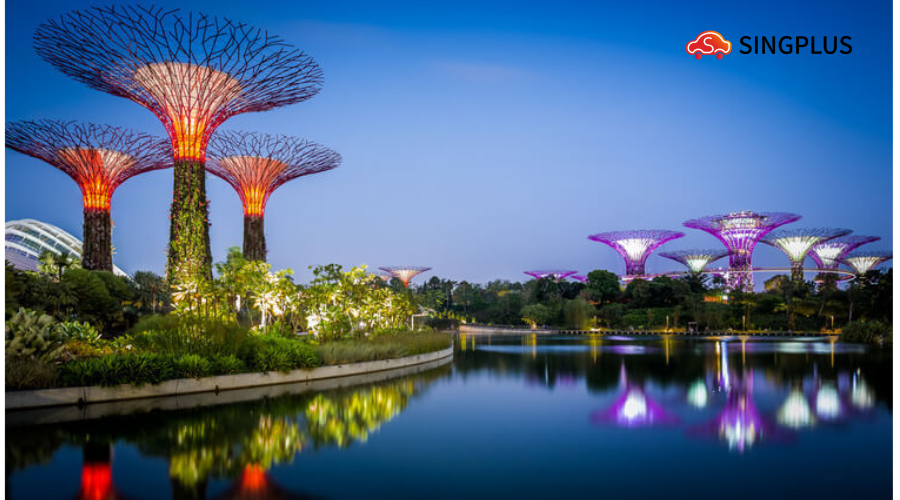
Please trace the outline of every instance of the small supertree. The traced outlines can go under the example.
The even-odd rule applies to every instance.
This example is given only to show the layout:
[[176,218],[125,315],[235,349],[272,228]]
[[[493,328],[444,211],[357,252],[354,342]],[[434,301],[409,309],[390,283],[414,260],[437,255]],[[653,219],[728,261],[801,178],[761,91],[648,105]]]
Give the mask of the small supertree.
[[6,146],[21,153],[40,159],[69,175],[78,185],[82,192],[84,213],[82,265],[85,269],[113,271],[111,235],[112,228],[110,214],[111,198],[116,188],[126,180],[138,174],[171,166],[171,158],[166,141],[160,138],[107,125],[47,120],[10,122],[6,126]]
[[809,253],[810,257],[815,261],[820,269],[827,269],[832,270],[838,268],[841,259],[854,250],[863,245],[880,240],[880,237],[872,236],[846,235],[818,243],[812,247]]
[[849,234],[852,231],[845,229],[815,228],[792,228],[773,232],[761,239],[762,242],[778,248],[788,256],[791,266],[791,279],[796,283],[803,283],[803,261],[812,247],[818,243]]
[[884,262],[893,258],[891,251],[858,251],[849,254],[842,258],[841,262],[853,268],[857,276],[861,276],[871,271]]
[[601,233],[588,236],[590,240],[603,243],[611,247],[621,255],[625,262],[626,268],[625,277],[645,276],[645,264],[648,257],[660,246],[667,242],[685,236],[682,232],[666,230],[631,230],[629,231],[617,231]]
[[409,282],[416,276],[431,269],[430,267],[406,266],[390,266],[386,267],[380,267],[379,269],[388,273],[402,281],[405,287],[409,288]]
[[703,230],[711,234],[721,241],[729,252],[729,272],[727,276],[727,285],[730,289],[751,292],[753,288],[753,279],[752,256],[754,248],[760,239],[778,227],[798,220],[802,216],[790,213],[741,211],[689,220],[683,223],[686,227]]
[[533,271],[525,271],[524,273],[537,279],[541,279],[549,277],[557,281],[561,281],[577,273],[577,271],[555,270],[535,270]]
[[333,169],[340,165],[341,159],[339,154],[318,144],[295,137],[239,132],[219,132],[210,141],[210,156],[206,167],[210,172],[228,182],[238,193],[242,202],[244,215],[243,255],[250,260],[266,261],[266,246],[264,230],[264,214],[268,198],[281,185],[296,178]]
[[673,260],[682,264],[687,267],[692,274],[697,275],[703,272],[709,264],[728,255],[727,250],[699,249],[687,250],[668,252],[660,252],[660,256]]
[[303,101],[315,95],[321,88],[322,75],[318,65],[303,52],[286,44],[279,38],[246,24],[196,13],[141,6],[111,6],[70,12],[58,19],[45,22],[35,32],[34,43],[37,53],[57,69],[92,88],[132,100],[153,112],[163,124],[171,139],[174,158],[174,184],[167,272],[172,281],[189,281],[211,278],[211,259],[204,166],[208,141],[218,126],[231,116],[246,112],[266,110]]
[[586,284],[588,280],[587,276],[583,275],[572,275],[571,278]]

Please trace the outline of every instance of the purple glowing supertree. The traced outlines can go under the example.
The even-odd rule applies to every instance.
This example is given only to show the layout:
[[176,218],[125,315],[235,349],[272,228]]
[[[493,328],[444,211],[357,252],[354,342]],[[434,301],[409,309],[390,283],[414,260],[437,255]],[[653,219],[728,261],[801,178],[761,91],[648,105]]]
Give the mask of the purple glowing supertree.
[[572,275],[571,278],[586,284],[588,281],[588,280],[587,276],[581,275]]
[[532,271],[525,271],[524,273],[533,277],[537,279],[541,279],[549,277],[557,281],[560,281],[577,273],[577,271],[555,270],[536,270]]
[[391,266],[387,267],[380,267],[379,269],[388,273],[402,281],[405,287],[409,288],[409,282],[416,276],[431,269],[430,267],[406,266]]
[[849,235],[832,239],[818,243],[812,247],[809,253],[810,257],[815,261],[820,269],[837,269],[842,258],[862,245],[880,240],[880,237],[872,236]]
[[751,292],[753,288],[752,254],[757,242],[773,230],[783,225],[799,220],[802,216],[790,213],[743,211],[694,219],[684,222],[684,226],[705,231],[711,234],[721,241],[729,252],[729,272],[727,276],[727,284],[730,289]]
[[660,256],[673,260],[682,264],[688,268],[692,274],[700,274],[711,263],[728,255],[727,250],[697,249],[692,250],[685,250],[669,252],[661,252]]
[[803,261],[812,247],[817,244],[839,237],[848,235],[851,231],[847,229],[813,228],[792,228],[773,232],[761,239],[762,242],[778,248],[788,256],[791,264],[791,279],[796,283],[803,283]]
[[869,272],[884,262],[893,258],[891,251],[858,251],[849,254],[842,258],[841,262],[853,268],[857,276],[861,276]]
[[600,233],[588,236],[590,240],[603,243],[611,247],[619,253],[625,261],[627,277],[645,276],[645,264],[648,257],[658,248],[666,242],[685,236],[682,232],[666,230],[631,230],[629,231],[619,231]]

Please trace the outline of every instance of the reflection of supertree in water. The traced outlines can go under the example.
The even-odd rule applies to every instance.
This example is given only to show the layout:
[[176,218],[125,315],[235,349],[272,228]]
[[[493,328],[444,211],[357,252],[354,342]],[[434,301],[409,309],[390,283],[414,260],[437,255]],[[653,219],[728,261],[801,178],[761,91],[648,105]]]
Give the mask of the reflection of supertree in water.
[[556,270],[535,270],[531,271],[524,271],[524,274],[531,276],[536,279],[552,278],[556,281],[561,281],[571,276],[575,275],[578,271]]
[[705,270],[709,264],[728,255],[727,250],[697,249],[692,250],[687,250],[668,252],[661,252],[660,256],[673,260],[682,264],[689,269],[692,274],[698,274]]
[[788,256],[791,266],[791,279],[796,283],[803,283],[803,262],[811,249],[816,244],[849,234],[852,231],[845,229],[815,228],[795,228],[775,231],[761,239],[762,242],[778,248]]
[[112,197],[117,187],[130,178],[139,174],[171,166],[170,152],[164,140],[151,136],[105,125],[47,120],[10,122],[6,127],[6,146],[21,153],[40,159],[67,174],[78,184],[83,196],[83,243],[82,264],[85,269],[113,271],[111,234],[112,230],[110,211]]
[[266,469],[257,465],[247,465],[243,469],[234,483],[225,491],[213,498],[217,500],[292,500],[311,499],[312,497],[287,491],[275,483],[274,479],[267,473]]
[[880,237],[868,236],[849,235],[824,241],[813,246],[810,250],[809,255],[817,264],[820,269],[837,269],[842,258],[857,248],[863,245],[880,240]]
[[266,246],[264,230],[264,215],[267,202],[271,194],[283,184],[297,178],[334,169],[341,163],[340,154],[315,143],[294,137],[228,131],[220,132],[213,137],[210,144],[210,159],[207,165],[209,171],[229,183],[239,194],[244,209],[244,230],[243,253],[247,259],[264,261],[266,257]]
[[818,418],[824,421],[834,421],[844,417],[846,411],[836,386],[830,382],[821,382],[816,388],[813,398],[813,407]]
[[778,410],[777,415],[778,424],[794,429],[798,429],[808,427],[815,425],[816,419],[808,400],[804,394],[800,385],[795,385],[791,390],[784,402]]
[[729,289],[749,292],[753,290],[752,253],[758,241],[776,228],[800,219],[799,215],[788,213],[760,213],[748,211],[743,211],[694,219],[683,222],[686,227],[703,230],[711,234],[720,240],[729,252],[729,272],[727,278]]
[[111,446],[107,444],[86,444],[83,448],[83,461],[81,475],[81,482],[78,494],[74,499],[79,500],[113,500],[126,498],[114,488],[112,479],[111,458]]
[[892,253],[889,251],[858,251],[849,254],[840,260],[841,262],[853,268],[857,276],[862,276],[888,260],[892,259]]
[[588,236],[590,240],[603,243],[614,249],[624,259],[626,268],[625,275],[632,277],[645,275],[645,264],[647,259],[655,250],[668,241],[683,237],[684,233],[667,230],[631,230],[629,231],[617,231],[601,233]]
[[598,410],[590,415],[591,422],[597,424],[610,424],[630,428],[675,424],[679,421],[678,417],[667,412],[656,402],[649,397],[642,383],[636,383],[628,381],[623,363],[620,373],[620,385],[622,392],[610,408],[603,410]]
[[246,24],[200,14],[156,7],[114,6],[70,12],[59,19],[45,22],[35,32],[34,43],[37,54],[67,75],[95,89],[132,100],[154,113],[170,135],[174,157],[174,185],[167,273],[188,280],[211,277],[211,260],[205,178],[206,147],[211,135],[225,120],[240,113],[262,111],[303,101],[315,95],[321,89],[322,71],[311,58],[269,33]]

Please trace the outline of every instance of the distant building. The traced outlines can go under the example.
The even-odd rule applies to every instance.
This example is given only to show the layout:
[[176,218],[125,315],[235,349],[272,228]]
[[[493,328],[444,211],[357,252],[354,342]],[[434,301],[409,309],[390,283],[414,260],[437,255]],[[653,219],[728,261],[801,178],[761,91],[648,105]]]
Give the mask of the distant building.
[[[32,219],[23,219],[5,223],[5,259],[18,269],[26,271],[37,271],[41,254],[46,250],[59,254],[66,252],[75,257],[80,259],[82,254],[82,242],[67,232],[55,226]],[[116,275],[125,276],[128,275],[115,265],[112,270]]]

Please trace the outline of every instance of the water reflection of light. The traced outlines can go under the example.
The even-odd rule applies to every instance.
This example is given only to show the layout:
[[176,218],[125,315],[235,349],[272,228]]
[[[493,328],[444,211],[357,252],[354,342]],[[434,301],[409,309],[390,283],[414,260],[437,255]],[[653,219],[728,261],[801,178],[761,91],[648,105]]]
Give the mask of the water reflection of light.
[[791,391],[788,397],[782,405],[778,412],[778,422],[783,425],[792,428],[799,428],[811,426],[814,422],[814,418],[810,407],[803,393],[796,389]]
[[851,401],[854,406],[861,409],[870,409],[874,404],[874,396],[872,392],[865,382],[854,373],[851,394]]
[[841,404],[839,394],[834,386],[830,384],[823,384],[816,393],[816,415],[821,418],[826,419],[833,419],[839,417],[841,410]]
[[696,380],[690,387],[687,394],[687,401],[693,406],[697,408],[703,408],[707,405],[708,399],[707,389],[703,380]]
[[627,423],[633,423],[638,420],[646,420],[647,414],[647,404],[646,397],[638,391],[629,391],[624,404],[622,407],[620,414],[622,420]]
[[625,391],[610,408],[592,413],[590,420],[594,423],[611,423],[618,426],[630,428],[639,427],[647,427],[662,424],[678,423],[677,417],[669,414],[655,402],[649,398],[641,386],[628,384]]

